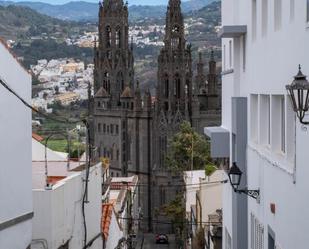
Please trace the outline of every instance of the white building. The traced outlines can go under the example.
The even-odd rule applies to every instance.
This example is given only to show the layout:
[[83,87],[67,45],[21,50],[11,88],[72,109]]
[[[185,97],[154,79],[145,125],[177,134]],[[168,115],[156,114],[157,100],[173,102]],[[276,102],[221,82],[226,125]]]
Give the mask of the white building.
[[309,206],[309,201],[307,197],[309,186],[308,176],[309,172],[308,162],[309,158],[309,131],[307,126],[301,124],[293,111],[289,97],[286,92],[285,85],[290,84],[298,69],[298,64],[302,65],[303,74],[309,74],[309,0],[222,0],[222,22],[223,26],[220,32],[222,39],[222,55],[223,59],[222,86],[223,90],[222,95],[222,127],[204,129],[212,141],[212,156],[219,158],[229,158],[231,162],[225,163],[228,168],[234,161],[243,173],[239,189],[260,190],[260,197],[258,201],[244,194],[235,193],[230,184],[225,184],[223,193],[224,249],[279,249],[307,249],[309,242],[309,213],[300,211]]
[[193,171],[185,171],[184,174],[184,182],[186,186],[185,196],[186,206],[186,214],[190,216],[191,211],[191,207],[192,205],[196,205],[196,195],[200,188],[200,184],[199,186],[200,181],[206,177],[205,170],[197,170]]
[[[29,248],[31,242],[32,224],[33,211],[32,202],[31,173],[31,110],[24,106],[22,102],[0,85],[0,120],[1,124],[0,135],[0,154],[1,158],[0,169],[0,248],[7,249],[24,249]],[[4,81],[20,96],[30,104],[31,98],[31,77],[17,61],[7,48],[4,42],[0,42],[0,78]]]
[[100,163],[91,167],[89,173],[88,189],[84,205],[85,209],[85,221],[83,217],[83,197],[85,189],[85,180],[86,173],[84,169],[84,163],[74,162],[67,163],[67,154],[57,152],[47,149],[47,178],[46,178],[45,155],[45,147],[33,138],[32,143],[32,159],[33,175],[32,179],[34,212],[32,242],[31,249],[56,249],[60,248],[65,249],[80,249],[84,248],[85,224],[86,224],[87,243],[89,249],[102,249],[102,243],[101,219],[102,213],[102,164]]

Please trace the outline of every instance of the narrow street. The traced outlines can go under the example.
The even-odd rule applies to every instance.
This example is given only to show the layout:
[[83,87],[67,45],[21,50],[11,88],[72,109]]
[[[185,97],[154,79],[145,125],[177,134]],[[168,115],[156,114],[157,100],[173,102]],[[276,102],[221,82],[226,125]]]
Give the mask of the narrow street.
[[[138,247],[135,249],[176,249],[176,247],[175,240],[173,235],[169,235],[169,244],[156,244],[155,241],[155,234],[145,234],[140,237],[138,243]],[[142,243],[143,237],[144,239],[144,243]]]

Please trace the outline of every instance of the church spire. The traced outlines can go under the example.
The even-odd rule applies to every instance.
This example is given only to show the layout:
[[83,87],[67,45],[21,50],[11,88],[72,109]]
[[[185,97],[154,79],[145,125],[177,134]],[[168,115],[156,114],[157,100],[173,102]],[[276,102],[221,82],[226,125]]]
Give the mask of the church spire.
[[165,36],[164,43],[165,41],[165,46],[172,49],[172,50],[185,48],[184,29],[184,23],[183,16],[181,10],[181,1],[179,0],[170,0],[168,5],[166,17],[166,25]]

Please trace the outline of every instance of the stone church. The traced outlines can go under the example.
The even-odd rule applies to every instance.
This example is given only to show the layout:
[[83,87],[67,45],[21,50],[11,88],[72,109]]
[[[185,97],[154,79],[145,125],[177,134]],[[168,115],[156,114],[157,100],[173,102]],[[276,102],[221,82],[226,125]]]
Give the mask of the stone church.
[[202,133],[204,127],[218,125],[221,119],[220,104],[220,94],[218,90],[218,78],[213,52],[210,59],[208,76],[204,72],[204,63],[200,53],[196,76],[193,76],[191,47],[185,40],[184,20],[181,11],[181,0],[169,0],[166,17],[166,24],[164,46],[161,50],[158,60],[157,89],[154,102],[149,90],[141,94],[139,82],[135,81],[134,67],[133,44],[129,42],[128,7],[122,0],[106,0],[100,4],[99,17],[99,39],[95,46],[94,95],[92,103],[93,127],[93,142],[96,149],[97,157],[105,157],[110,159],[110,167],[111,175],[115,177],[135,174],[139,176],[140,185],[139,189],[140,205],[145,222],[143,227],[153,228],[157,224],[152,224],[152,220],[159,219],[154,210],[158,210],[174,196],[176,189],[165,187],[175,180],[164,163],[169,140],[179,129],[180,124],[184,121],[190,122],[195,129]]

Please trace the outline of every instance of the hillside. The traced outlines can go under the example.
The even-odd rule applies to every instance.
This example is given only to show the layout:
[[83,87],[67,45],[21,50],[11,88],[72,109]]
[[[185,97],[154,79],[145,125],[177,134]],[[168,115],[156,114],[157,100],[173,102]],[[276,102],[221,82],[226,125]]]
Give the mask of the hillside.
[[[82,23],[61,20],[40,14],[30,8],[13,5],[15,6],[0,7],[0,17],[3,21],[0,24],[0,37],[17,41],[14,47],[14,51],[19,57],[23,57],[23,62],[26,67],[36,63],[38,59],[48,59],[70,57],[82,60],[90,64],[93,60],[93,50],[90,48],[82,48],[72,45],[67,45],[65,42],[66,38],[79,37],[86,31],[96,31],[96,24]],[[200,10],[187,12],[184,16],[187,29],[186,39],[192,44],[193,58],[193,62],[196,62],[198,51],[202,51],[207,59],[211,48],[215,48],[216,57],[220,62],[220,40],[217,36],[216,29],[220,24],[220,16],[221,6],[220,2],[214,2]],[[134,49],[136,78],[140,80],[143,88],[147,88],[154,89],[156,82],[157,57],[161,47],[147,44],[137,46],[135,44]],[[144,37],[158,36],[161,42],[164,36],[164,32],[147,32],[154,24],[158,25],[164,30],[165,17],[154,17],[150,18],[152,9],[144,6],[144,15],[139,17],[135,20],[131,20],[130,25],[133,29],[140,29],[145,31]],[[166,6],[160,10],[166,12]]]
[[[96,3],[83,2],[83,1],[70,2],[66,4],[60,5],[55,5],[38,2],[19,2],[17,3],[9,1],[0,1],[0,5],[6,6],[10,5],[25,6],[37,11],[37,12],[56,18],[64,20],[83,21],[97,21],[98,15],[98,4]],[[133,5],[129,6],[130,20],[134,21],[142,17],[146,16],[150,18],[160,18],[165,16],[166,6],[162,5],[156,6],[141,6]],[[197,10],[216,0],[190,0],[182,3],[182,8],[184,13]]]
[[40,14],[32,9],[31,8],[13,5],[7,6],[0,6],[0,36],[5,39],[20,40],[35,39],[36,36],[47,36],[45,37],[53,36],[53,38],[65,39],[67,37],[71,35],[78,34],[82,30],[86,28],[85,25],[81,26],[80,24],[73,22],[69,22],[53,18],[46,15]]

